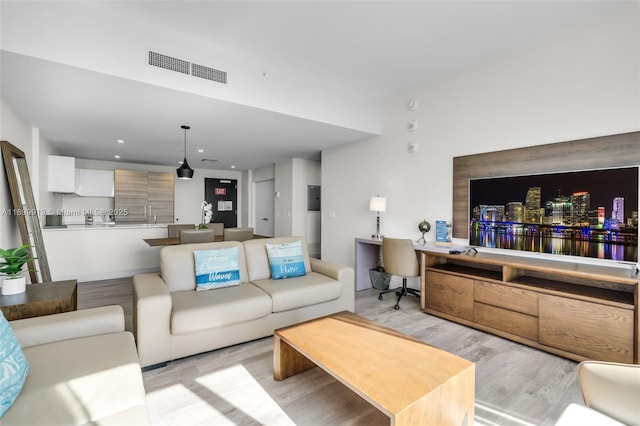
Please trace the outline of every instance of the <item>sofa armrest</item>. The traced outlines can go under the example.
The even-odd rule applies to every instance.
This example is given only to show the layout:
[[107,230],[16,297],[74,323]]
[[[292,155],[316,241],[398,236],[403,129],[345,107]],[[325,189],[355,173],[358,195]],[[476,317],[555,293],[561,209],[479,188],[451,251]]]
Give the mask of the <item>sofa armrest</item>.
[[355,285],[354,271],[351,267],[340,265],[314,258],[309,258],[312,271],[324,275],[341,282],[342,286],[342,293],[341,298],[348,302],[346,306],[347,310],[354,311]]
[[345,266],[332,263],[314,258],[309,258],[312,271],[316,272],[342,282],[348,286],[350,283],[353,288],[354,273],[352,268]]
[[171,359],[171,343],[170,320],[172,309],[172,300],[170,291],[158,273],[136,275],[133,279],[134,293],[133,307],[134,313],[134,329],[140,362],[142,367],[148,366],[164,362]]
[[102,307],[86,309],[56,314],[11,321],[10,324],[22,348],[95,335],[120,332],[124,332],[124,317],[123,308],[119,305],[111,305]]

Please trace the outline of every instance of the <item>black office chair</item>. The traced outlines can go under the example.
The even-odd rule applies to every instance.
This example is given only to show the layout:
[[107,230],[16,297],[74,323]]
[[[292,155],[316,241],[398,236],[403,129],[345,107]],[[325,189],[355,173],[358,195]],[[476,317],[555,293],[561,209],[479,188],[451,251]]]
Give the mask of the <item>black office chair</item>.
[[385,272],[392,275],[397,275],[402,277],[403,283],[402,287],[382,291],[379,295],[379,299],[383,301],[383,294],[390,292],[395,292],[397,299],[396,303],[394,307],[397,311],[400,308],[399,303],[403,296],[412,295],[420,298],[420,290],[407,287],[407,277],[415,277],[420,275],[419,264],[412,240],[408,239],[397,239],[384,237],[382,243],[382,260]]

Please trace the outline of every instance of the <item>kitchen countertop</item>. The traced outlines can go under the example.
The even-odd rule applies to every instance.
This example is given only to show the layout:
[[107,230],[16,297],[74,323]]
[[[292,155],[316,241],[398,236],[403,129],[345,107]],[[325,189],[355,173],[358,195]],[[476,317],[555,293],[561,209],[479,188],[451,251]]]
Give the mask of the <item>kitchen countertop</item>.
[[136,223],[119,223],[115,224],[111,223],[101,223],[90,225],[80,224],[71,224],[64,227],[43,227],[43,231],[56,231],[79,230],[96,230],[129,229],[137,229],[160,228],[167,228],[167,224],[158,224]]

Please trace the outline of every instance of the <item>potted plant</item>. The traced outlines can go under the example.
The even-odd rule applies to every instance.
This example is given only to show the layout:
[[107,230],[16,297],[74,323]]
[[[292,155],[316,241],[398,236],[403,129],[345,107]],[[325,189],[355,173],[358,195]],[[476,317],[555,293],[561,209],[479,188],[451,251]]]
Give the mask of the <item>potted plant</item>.
[[212,211],[212,204],[207,202],[205,199],[201,205],[201,222],[199,226],[199,229],[208,229],[207,224],[210,223],[212,216],[213,216]]
[[19,247],[10,249],[0,249],[0,258],[4,259],[0,263],[0,274],[4,275],[2,286],[2,295],[9,295],[23,293],[26,288],[26,277],[22,275],[24,264],[35,259],[31,255],[29,249],[34,246],[28,245],[23,245]]

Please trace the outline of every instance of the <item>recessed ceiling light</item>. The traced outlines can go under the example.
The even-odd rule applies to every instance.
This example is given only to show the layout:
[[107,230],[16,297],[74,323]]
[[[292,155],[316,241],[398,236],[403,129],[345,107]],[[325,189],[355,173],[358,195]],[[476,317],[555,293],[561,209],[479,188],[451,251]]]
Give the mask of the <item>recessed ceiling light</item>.
[[123,142],[124,144],[124,140],[120,139],[118,139],[117,142],[118,143],[122,144]]
[[234,169],[237,167],[235,165],[231,165],[231,168]]
[[202,149],[198,149],[197,152],[202,153],[205,151]]
[[120,159],[120,156],[118,155],[114,155],[114,158],[119,159]]
[[182,160],[177,163],[180,164],[180,165],[184,163],[183,162]]

